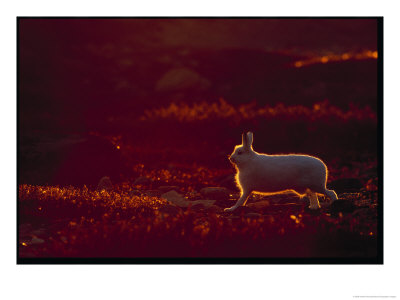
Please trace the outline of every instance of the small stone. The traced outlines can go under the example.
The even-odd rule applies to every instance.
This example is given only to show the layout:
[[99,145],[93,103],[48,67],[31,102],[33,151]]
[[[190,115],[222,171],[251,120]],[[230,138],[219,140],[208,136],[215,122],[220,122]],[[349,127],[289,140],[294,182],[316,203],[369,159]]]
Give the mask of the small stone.
[[197,211],[204,210],[204,206],[201,204],[195,204],[188,207],[193,211]]
[[190,202],[181,195],[174,190],[170,191],[161,195],[161,197],[171,203],[180,207],[188,207]]
[[33,237],[31,241],[31,244],[40,244],[44,243],[44,240],[36,237]]
[[105,176],[106,177],[102,177],[99,182],[96,190],[99,191],[105,190],[106,191],[110,191],[114,188],[113,187],[112,183],[109,177]]
[[208,199],[223,200],[228,200],[230,196],[229,190],[227,188],[221,187],[206,187],[202,189],[201,188],[200,192],[202,196]]
[[205,208],[209,208],[209,207],[213,206],[213,205],[215,202],[215,200],[196,200],[192,201],[189,201],[189,202],[192,206],[192,207],[196,205],[201,205]]
[[161,195],[161,198],[165,199],[169,202],[177,206],[186,208],[190,206],[192,207],[196,205],[200,204],[204,207],[207,208],[211,206],[215,203],[215,200],[200,200],[190,201],[174,190],[168,192]]
[[143,176],[136,178],[136,180],[132,183],[135,185],[147,185],[153,182],[152,181],[151,179],[144,176]]
[[202,199],[202,195],[199,193],[195,191],[190,191],[192,192],[188,192],[186,195],[188,199],[193,200],[200,200]]

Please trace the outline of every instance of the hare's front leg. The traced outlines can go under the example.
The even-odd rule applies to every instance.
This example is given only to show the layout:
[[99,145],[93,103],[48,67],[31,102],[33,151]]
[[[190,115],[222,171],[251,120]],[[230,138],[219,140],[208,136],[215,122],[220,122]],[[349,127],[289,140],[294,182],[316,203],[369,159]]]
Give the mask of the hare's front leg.
[[229,208],[225,208],[224,211],[227,212],[231,212],[235,210],[238,207],[245,204],[249,195],[251,194],[251,191],[249,191],[243,190],[241,195],[239,199],[237,201],[235,205]]

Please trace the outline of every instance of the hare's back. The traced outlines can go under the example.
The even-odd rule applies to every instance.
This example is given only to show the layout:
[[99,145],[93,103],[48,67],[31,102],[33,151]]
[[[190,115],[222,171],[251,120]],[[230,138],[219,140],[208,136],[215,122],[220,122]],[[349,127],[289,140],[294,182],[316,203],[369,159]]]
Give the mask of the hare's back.
[[259,170],[263,169],[267,172],[278,173],[276,174],[285,173],[288,175],[296,176],[301,174],[308,173],[315,173],[323,175],[326,174],[326,167],[324,163],[319,159],[315,157],[306,155],[260,155],[259,160],[260,165],[264,166]]
[[260,157],[258,166],[254,166],[254,171],[249,178],[251,178],[251,182],[246,183],[253,186],[254,190],[262,192],[274,192],[288,189],[292,189],[302,193],[308,188],[318,187],[319,188],[325,186],[326,175],[327,173],[325,164],[317,158],[305,155],[279,155],[273,156]]

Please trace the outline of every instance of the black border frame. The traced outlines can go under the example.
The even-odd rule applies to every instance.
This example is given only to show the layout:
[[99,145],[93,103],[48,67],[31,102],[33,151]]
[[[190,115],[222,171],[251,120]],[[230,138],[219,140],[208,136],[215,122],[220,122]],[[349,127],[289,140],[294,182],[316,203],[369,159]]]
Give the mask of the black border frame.
[[[16,209],[17,213],[16,236],[16,263],[21,264],[129,264],[212,264],[290,264],[336,264],[345,265],[352,264],[356,265],[363,264],[384,264],[383,199],[383,153],[384,149],[383,106],[383,97],[384,93],[383,84],[383,37],[384,33],[383,26],[384,18],[375,16],[357,16],[335,17],[330,16],[322,17],[305,16],[299,17],[267,17],[263,16],[247,17],[240,16],[226,17],[211,16],[209,17],[186,16],[132,17],[125,16],[113,17],[108,16],[100,17],[90,17],[81,16],[77,17],[53,16],[17,16],[16,19],[16,69],[16,91],[17,99],[16,104],[17,120],[16,129],[17,168],[16,177],[17,186],[16,189]],[[225,258],[221,257],[211,258],[196,257],[190,258],[178,257],[174,258],[170,257],[142,258],[138,257],[134,258],[72,258],[65,257],[53,258],[23,258],[19,257],[19,213],[18,196],[19,176],[18,171],[19,161],[19,101],[20,97],[19,92],[19,21],[22,19],[375,19],[377,22],[377,49],[378,53],[377,64],[377,114],[378,120],[377,124],[378,134],[377,138],[378,170],[378,225],[377,235],[378,253],[377,257],[365,258],[354,257],[344,258],[335,257],[307,258],[269,258],[265,257],[241,258]]]

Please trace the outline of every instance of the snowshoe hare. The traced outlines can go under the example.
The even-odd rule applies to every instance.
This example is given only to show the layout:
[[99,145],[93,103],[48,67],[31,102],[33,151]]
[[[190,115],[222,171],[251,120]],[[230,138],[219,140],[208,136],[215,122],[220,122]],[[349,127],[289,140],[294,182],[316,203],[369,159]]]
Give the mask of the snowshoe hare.
[[317,193],[327,195],[330,199],[330,205],[338,198],[335,191],[326,189],[327,171],[326,165],[318,158],[306,155],[273,155],[261,154],[254,151],[252,147],[253,139],[253,132],[247,132],[242,134],[242,145],[236,146],[233,153],[229,156],[229,160],[234,164],[237,170],[236,179],[237,184],[241,191],[241,195],[234,206],[225,209],[225,211],[231,212],[241,205],[245,205],[248,197],[253,192],[265,194],[271,194],[290,190],[302,196],[306,194],[310,200],[310,209],[316,209],[320,208]]

